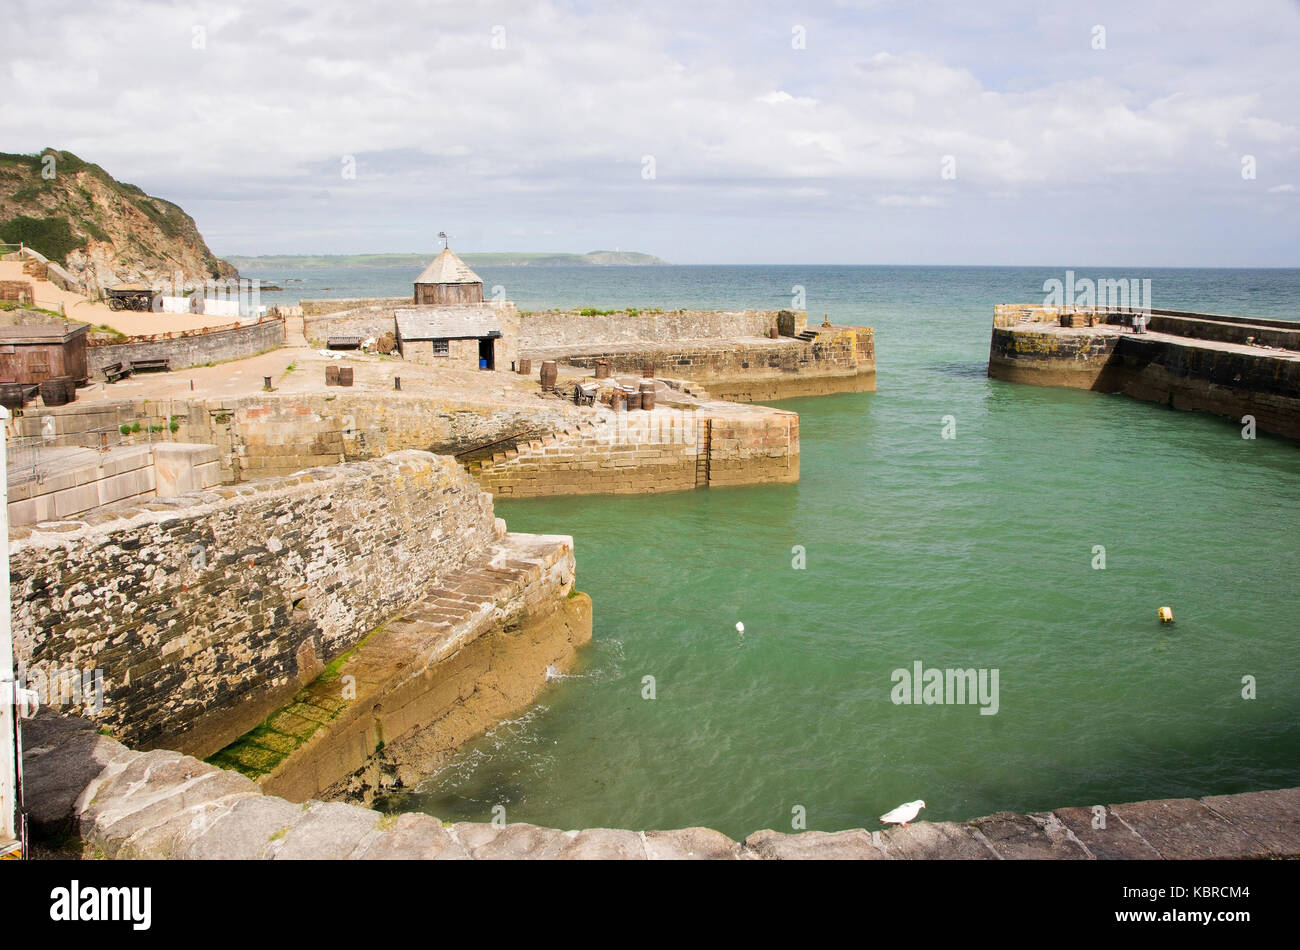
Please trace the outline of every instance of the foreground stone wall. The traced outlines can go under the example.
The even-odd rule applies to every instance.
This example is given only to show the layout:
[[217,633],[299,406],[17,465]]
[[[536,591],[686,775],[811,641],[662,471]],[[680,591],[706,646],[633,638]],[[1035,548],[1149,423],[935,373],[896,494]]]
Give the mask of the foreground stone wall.
[[394,612],[418,598],[425,584],[480,557],[497,533],[490,500],[451,459],[410,450],[372,461],[305,471],[296,476],[101,509],[81,519],[12,528],[10,538],[14,629],[18,658],[34,671],[103,669],[105,704],[93,717],[132,744],[149,747],[164,744],[206,756],[242,734]]
[[1104,806],[1105,827],[1094,828],[1094,807],[1084,806],[1030,814],[1003,812],[966,822],[915,823],[905,828],[786,834],[764,829],[739,842],[708,828],[650,831],[598,829],[563,831],[528,824],[444,823],[427,814],[409,813],[391,816],[354,804],[312,802],[294,803],[269,795],[245,777],[170,751],[137,752],[94,732],[88,722],[41,714],[24,725],[25,794],[32,830],[39,836],[78,835],[91,856],[112,859],[514,859],[741,860],[844,859],[873,860],[958,859],[974,860],[1247,859],[1300,857],[1300,788]]
[[258,323],[226,329],[188,331],[184,333],[122,343],[93,344],[86,349],[90,373],[102,375],[104,367],[113,363],[152,359],[168,359],[172,370],[248,357],[281,346],[285,339],[284,321],[279,318],[263,318]]

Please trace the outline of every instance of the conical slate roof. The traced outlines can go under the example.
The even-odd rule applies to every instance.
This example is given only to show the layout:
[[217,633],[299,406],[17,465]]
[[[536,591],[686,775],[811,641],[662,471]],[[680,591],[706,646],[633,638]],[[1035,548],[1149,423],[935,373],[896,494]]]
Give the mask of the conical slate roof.
[[457,284],[482,283],[482,279],[471,270],[466,263],[446,247],[425,269],[416,280],[415,284]]

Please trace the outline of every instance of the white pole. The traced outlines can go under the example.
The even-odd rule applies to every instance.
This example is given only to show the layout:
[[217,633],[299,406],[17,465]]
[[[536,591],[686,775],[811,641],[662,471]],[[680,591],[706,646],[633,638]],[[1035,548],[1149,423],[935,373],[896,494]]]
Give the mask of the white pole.
[[0,405],[0,479],[0,550],[0,849],[6,850],[18,838],[17,759],[18,752],[17,713],[18,688],[15,679],[11,616],[8,504],[7,449],[7,424],[10,418],[8,409]]

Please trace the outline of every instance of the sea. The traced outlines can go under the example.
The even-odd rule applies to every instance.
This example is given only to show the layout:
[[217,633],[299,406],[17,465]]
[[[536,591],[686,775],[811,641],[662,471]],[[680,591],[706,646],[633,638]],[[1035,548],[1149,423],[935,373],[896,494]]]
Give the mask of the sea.
[[[511,530],[573,535],[579,587],[594,600],[594,635],[575,668],[548,681],[536,705],[464,746],[446,765],[384,807],[433,814],[446,821],[505,819],[556,827],[676,828],[703,824],[738,838],[758,830],[877,828],[877,816],[902,802],[924,799],[927,820],[960,820],[987,814],[1300,786],[1300,446],[1265,435],[1247,439],[1239,422],[1104,394],[1018,385],[986,377],[994,304],[1043,301],[1048,280],[1066,281],[1063,267],[736,266],[479,268],[488,292],[497,285],[525,311],[554,307],[775,308],[803,304],[811,320],[874,327],[879,391],[782,401],[801,416],[801,478],[797,484],[709,489],[668,495],[496,501]],[[1150,279],[1152,306],[1293,320],[1300,317],[1300,270],[1071,268],[1078,279]],[[286,288],[279,299],[405,295],[418,269],[399,267],[243,271]],[[974,670],[985,691],[930,704],[918,686],[949,670]],[[1161,606],[1173,608],[1173,624],[1156,619]]]

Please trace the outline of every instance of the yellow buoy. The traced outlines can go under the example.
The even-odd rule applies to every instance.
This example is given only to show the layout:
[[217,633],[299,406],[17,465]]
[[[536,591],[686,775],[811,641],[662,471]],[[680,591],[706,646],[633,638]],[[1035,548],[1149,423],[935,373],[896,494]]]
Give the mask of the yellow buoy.
[[1167,606],[1163,606],[1158,609],[1158,615],[1161,622],[1165,623],[1169,623],[1173,621],[1173,613],[1171,608]]

